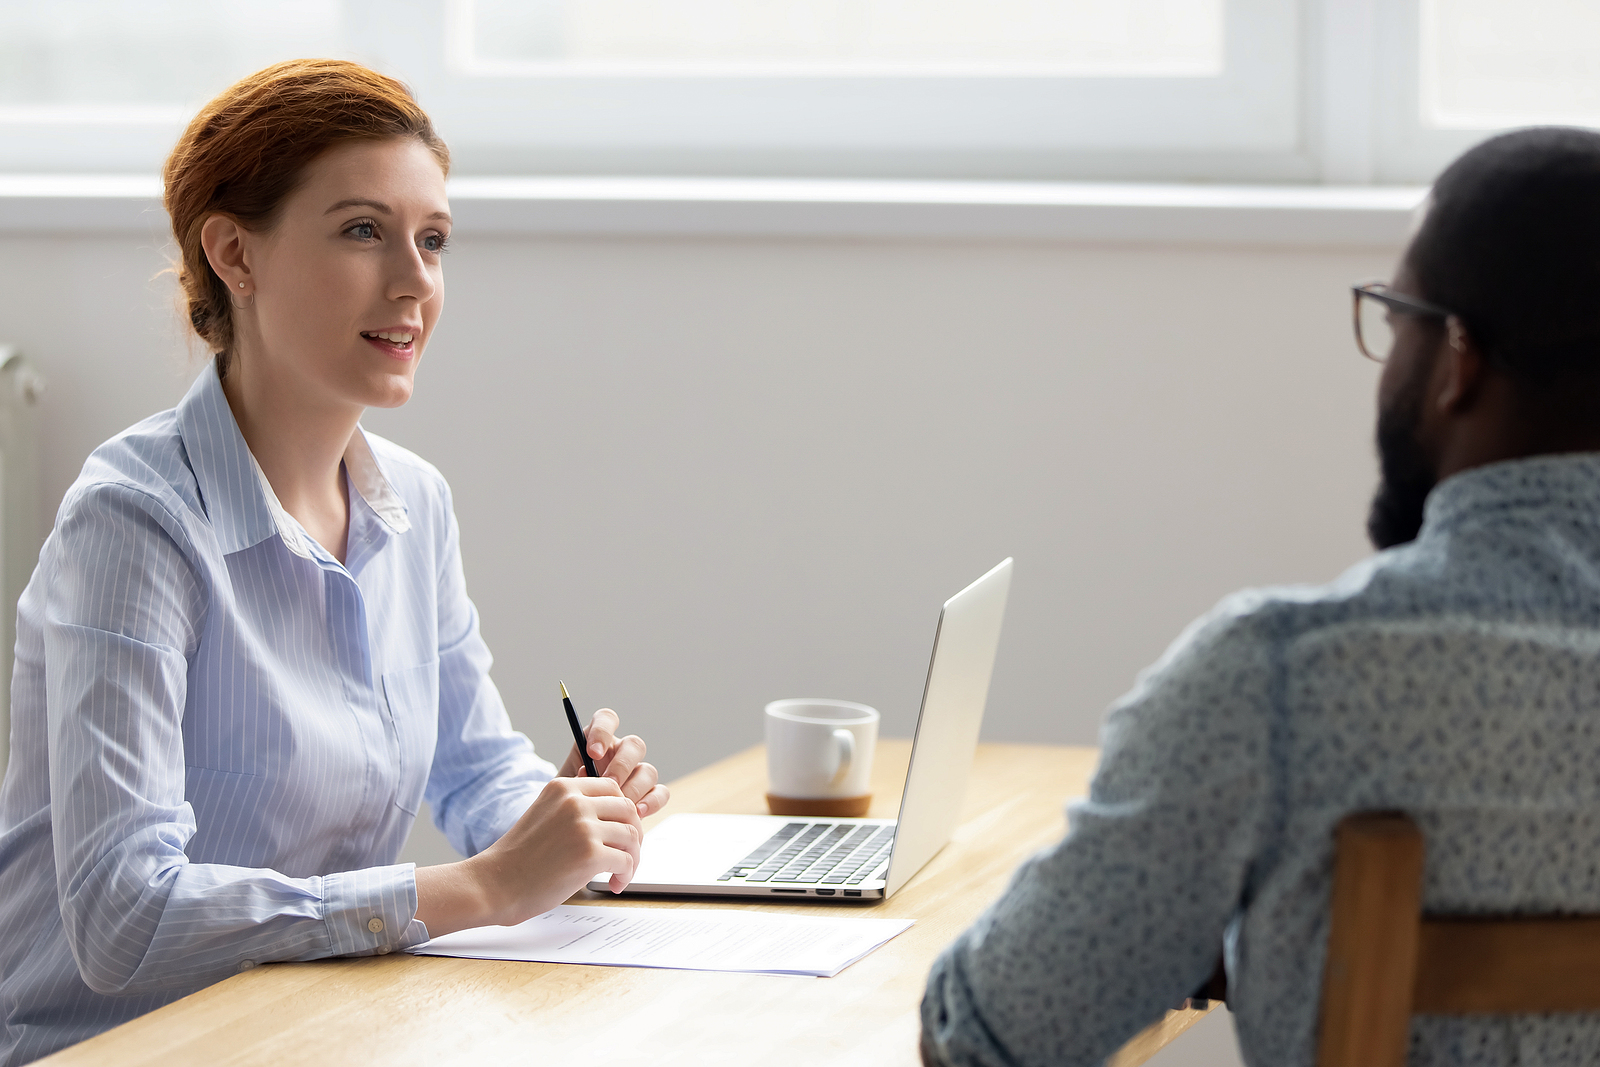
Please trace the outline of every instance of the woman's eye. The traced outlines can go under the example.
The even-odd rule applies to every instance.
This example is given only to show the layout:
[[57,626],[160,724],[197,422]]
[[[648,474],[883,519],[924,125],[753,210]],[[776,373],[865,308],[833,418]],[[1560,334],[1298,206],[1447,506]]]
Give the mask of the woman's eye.
[[439,234],[431,234],[424,238],[421,243],[424,250],[433,253],[441,253],[445,251],[448,245],[448,239],[445,235]]
[[352,225],[346,232],[360,240],[370,240],[376,238],[376,229],[374,224],[370,222],[363,222]]

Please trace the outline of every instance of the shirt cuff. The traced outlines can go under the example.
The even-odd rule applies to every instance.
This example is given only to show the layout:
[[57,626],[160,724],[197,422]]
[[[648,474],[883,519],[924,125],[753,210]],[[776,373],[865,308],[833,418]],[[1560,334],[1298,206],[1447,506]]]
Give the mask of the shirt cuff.
[[322,918],[327,929],[331,956],[381,955],[408,948],[428,940],[426,926],[416,918],[417,898],[414,864],[408,863],[329,875],[322,878]]

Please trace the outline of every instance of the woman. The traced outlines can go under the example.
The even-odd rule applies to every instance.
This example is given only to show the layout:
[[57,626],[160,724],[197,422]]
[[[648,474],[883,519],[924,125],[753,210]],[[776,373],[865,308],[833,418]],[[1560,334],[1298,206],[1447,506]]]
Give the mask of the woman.
[[[443,304],[441,259],[449,239],[445,147],[402,84],[351,63],[303,60],[272,67],[230,88],[195,117],[168,161],[164,177],[191,324],[217,355],[176,409],[150,417],[97,449],[68,493],[19,608],[11,766],[0,799],[0,1063],[23,1064],[263,961],[387,953],[465,926],[516,923],[558,904],[603,869],[620,891],[637,863],[641,819],[668,800],[638,737],[619,737],[614,713],[597,712],[587,738],[601,778],[582,777],[576,748],[558,772],[510,728],[464,584],[449,489],[434,467],[357,425],[364,408],[404,404]],[[465,861],[421,869],[394,864],[423,799]]]

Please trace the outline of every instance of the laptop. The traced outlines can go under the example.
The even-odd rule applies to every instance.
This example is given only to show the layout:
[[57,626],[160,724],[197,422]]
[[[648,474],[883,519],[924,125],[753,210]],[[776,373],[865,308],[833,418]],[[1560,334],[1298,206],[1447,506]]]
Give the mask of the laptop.
[[[980,730],[1012,574],[1012,558],[1008,558],[944,603],[938,623],[898,819],[769,816],[687,813],[670,816],[644,837],[639,868],[624,895],[679,895],[862,903],[888,898],[922,869],[948,842],[956,826]],[[593,891],[608,891],[608,874],[598,875],[588,885]]]

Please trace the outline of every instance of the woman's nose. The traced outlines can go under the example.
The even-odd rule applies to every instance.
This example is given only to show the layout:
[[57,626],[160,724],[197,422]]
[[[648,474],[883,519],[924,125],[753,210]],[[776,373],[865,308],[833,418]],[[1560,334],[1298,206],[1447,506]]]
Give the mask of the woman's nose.
[[399,253],[393,266],[388,295],[390,299],[413,298],[424,303],[433,296],[436,287],[434,279],[419,250],[414,247],[409,247]]

